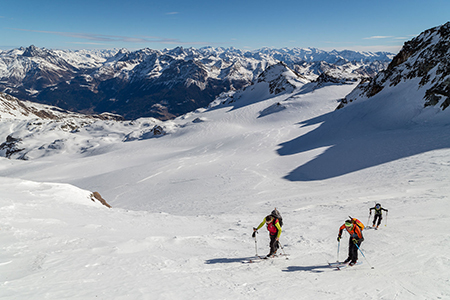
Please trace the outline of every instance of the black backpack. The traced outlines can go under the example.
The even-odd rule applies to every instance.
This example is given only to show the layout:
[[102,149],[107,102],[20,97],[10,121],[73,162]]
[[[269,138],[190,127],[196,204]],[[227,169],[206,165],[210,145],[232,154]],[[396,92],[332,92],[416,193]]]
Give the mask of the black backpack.
[[271,212],[271,216],[272,216],[277,219],[279,220],[280,227],[284,226],[283,225],[283,221],[281,215],[277,209],[276,208]]

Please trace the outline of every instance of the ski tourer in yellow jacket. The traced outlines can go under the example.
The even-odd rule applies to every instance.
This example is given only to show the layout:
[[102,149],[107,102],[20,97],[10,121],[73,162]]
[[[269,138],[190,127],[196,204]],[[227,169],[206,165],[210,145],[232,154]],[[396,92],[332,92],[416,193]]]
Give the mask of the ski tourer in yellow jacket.
[[258,230],[266,224],[267,226],[267,230],[269,231],[270,241],[269,248],[270,246],[270,251],[268,255],[269,257],[275,255],[279,246],[279,238],[281,234],[282,231],[279,220],[270,215],[269,215],[264,218],[264,219],[259,225],[257,228],[254,228],[254,232]]

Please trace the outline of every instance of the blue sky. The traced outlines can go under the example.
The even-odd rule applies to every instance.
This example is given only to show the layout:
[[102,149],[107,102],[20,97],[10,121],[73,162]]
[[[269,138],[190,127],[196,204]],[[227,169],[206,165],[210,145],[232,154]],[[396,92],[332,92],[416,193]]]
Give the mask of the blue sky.
[[174,48],[178,46],[199,48],[204,46],[221,47],[233,47],[245,50],[253,50],[265,47],[277,48],[312,47],[327,50],[391,51],[395,53],[399,51],[403,43],[425,30],[445,23],[450,20],[450,1],[446,0],[379,0],[375,1],[331,0],[312,0],[308,1],[296,0],[273,1],[259,0],[230,0],[226,1],[202,0],[189,1],[189,0],[138,1],[70,0],[24,0],[18,1],[0,0],[0,49],[4,50],[31,45],[53,49],[99,49],[122,48],[134,50],[148,47],[154,49]]

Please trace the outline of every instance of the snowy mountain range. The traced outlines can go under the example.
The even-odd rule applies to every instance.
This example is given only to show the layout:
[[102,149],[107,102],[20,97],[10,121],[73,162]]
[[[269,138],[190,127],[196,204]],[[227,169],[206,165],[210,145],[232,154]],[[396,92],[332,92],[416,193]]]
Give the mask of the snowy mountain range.
[[[58,108],[30,102],[24,102],[3,93],[0,98],[3,107],[0,126],[7,128],[8,132],[0,146],[0,154],[8,158],[33,159],[68,151],[72,153],[95,153],[115,143],[147,139],[177,132],[179,128],[186,126],[186,114],[173,120],[164,122],[155,118],[142,118],[132,121],[121,121],[119,116],[106,113],[85,117],[81,114],[67,112]],[[338,68],[339,61],[342,66],[355,66],[357,60],[361,63],[367,62],[378,63],[381,55],[351,52],[325,52],[313,49],[299,49],[276,52],[270,49],[263,49],[256,55],[265,57],[265,61],[269,62],[254,80],[255,72],[245,72],[241,69],[235,79],[244,78],[246,73],[248,80],[252,79],[251,84],[244,84],[241,89],[221,93],[207,108],[197,109],[198,112],[219,107],[233,105],[234,109],[281,95],[288,95],[290,99],[296,97],[295,91],[301,86],[301,93],[312,93],[324,86],[333,85],[353,86],[359,82],[361,69],[344,71]],[[442,87],[448,80],[447,61],[442,50],[449,36],[436,36],[437,33],[444,32],[447,25],[429,30],[407,43],[398,55],[394,57],[387,70],[381,72],[373,79],[367,78],[346,96],[336,100],[340,100],[339,109],[350,103],[360,102],[359,98],[369,98],[375,96],[374,90],[380,92],[381,101],[390,101],[386,95],[397,95],[396,105],[400,105],[400,99],[406,99],[410,102],[416,103],[426,95],[432,97],[429,91],[446,90]],[[109,72],[111,68],[120,70],[123,78],[137,77],[136,73],[148,60],[148,55],[153,52],[152,67],[157,60],[161,63],[161,52],[145,49],[132,53],[122,50],[107,59],[108,63],[103,63],[100,55],[85,55],[91,60],[85,60],[84,65],[102,64],[98,71],[112,77],[117,76],[115,72]],[[223,58],[233,53],[240,53],[248,59],[251,53],[229,48],[218,54],[219,49],[204,48],[200,50],[178,48],[170,51],[172,57],[178,57],[178,63],[189,61],[193,64],[202,64],[204,71],[206,63],[204,58],[208,53],[210,64],[214,61],[223,63]],[[315,64],[315,59],[320,59],[319,63],[323,68],[325,59],[336,64],[318,75],[313,72],[296,72],[300,67],[292,60],[293,56],[299,61],[309,61],[308,68]],[[404,114],[409,119],[417,122],[431,111],[421,109],[409,104],[405,105]],[[286,109],[289,105],[287,101],[275,103],[260,112],[260,118]],[[34,57],[47,57],[51,51],[43,49],[27,48],[22,55]],[[421,57],[435,76],[422,72],[420,78],[416,79],[417,70],[424,70],[423,64],[419,64],[417,57]],[[172,68],[168,65],[165,71],[155,71],[154,76],[160,80]],[[253,60],[253,70],[261,68],[261,63]],[[426,79],[434,86],[423,91]],[[200,114],[192,123],[203,122],[204,117]],[[54,137],[55,127],[63,131],[58,137]],[[284,62],[275,63],[276,59],[282,59],[289,62],[294,69]],[[136,61],[133,68],[124,68],[131,61]],[[225,77],[231,82],[232,73],[228,72]],[[81,68],[80,60],[72,58],[71,62],[78,61],[78,68]],[[447,100],[443,99],[441,107],[444,108]],[[123,65],[118,67],[118,55]],[[442,56],[442,60],[430,58]],[[70,53],[61,51],[60,56]],[[354,60],[351,64],[345,57]],[[176,76],[165,78],[175,80]],[[147,69],[141,74],[149,74]],[[423,57],[426,52],[430,57]],[[130,82],[139,81],[133,78]],[[71,61],[66,57],[63,61]],[[111,54],[100,52],[107,56]]]
[[154,117],[160,119],[169,119],[208,105],[212,101],[221,93],[240,89],[250,84],[269,66],[282,61],[293,70],[312,81],[322,74],[349,80],[371,77],[387,67],[394,54],[384,52],[324,51],[312,48],[276,49],[265,48],[257,51],[244,51],[232,48],[227,49],[206,47],[199,49],[181,47],[159,51],[146,48],[132,52],[125,49],[101,51],[70,51],[42,49],[32,46],[0,52],[0,90],[21,99],[57,106],[64,109],[84,113],[98,113],[108,112],[121,115],[127,119],[133,119],[141,117]]
[[[450,269],[448,228],[450,224],[450,138],[450,110],[441,106],[447,99],[437,92],[437,105],[425,105],[424,93],[444,77],[448,48],[443,40],[447,24],[428,31],[411,52],[401,50],[389,70],[404,74],[396,86],[388,70],[361,86],[358,81],[326,75],[315,81],[281,61],[268,65],[245,87],[223,93],[208,105],[167,121],[151,118],[141,118],[131,121],[115,120],[115,115],[87,117],[49,106],[23,101],[6,94],[0,94],[0,135],[11,148],[10,159],[0,156],[0,299],[156,299],[319,299],[450,299]],[[338,229],[350,215],[365,223],[364,241],[358,251],[359,265],[338,270],[329,263],[347,259],[350,235],[345,232],[337,242]],[[280,252],[288,255],[265,260],[257,258],[268,253],[269,235],[264,227],[252,238],[253,229],[276,207],[283,217]],[[425,74],[420,58],[424,49],[436,49],[435,55],[443,55],[429,72],[429,82],[416,74]],[[371,228],[373,217],[369,209],[379,202],[386,210],[378,230]],[[378,84],[383,88],[368,98],[362,87]],[[96,190],[110,207],[101,204],[92,192]],[[336,109],[341,99],[351,99],[341,109]],[[420,69],[408,68],[413,64]]]

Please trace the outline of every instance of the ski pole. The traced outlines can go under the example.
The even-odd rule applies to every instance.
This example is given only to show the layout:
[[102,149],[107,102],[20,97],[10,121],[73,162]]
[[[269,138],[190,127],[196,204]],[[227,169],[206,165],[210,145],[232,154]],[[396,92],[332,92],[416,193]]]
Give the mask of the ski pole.
[[288,256],[286,254],[284,250],[284,248],[278,240],[278,245],[279,245],[283,252],[283,254],[286,258],[286,260],[288,260]]
[[254,237],[255,243],[255,254],[256,252],[255,256],[258,256],[257,249],[257,243],[256,234],[259,232],[255,231],[254,232],[252,235],[253,239]]
[[385,228],[387,226],[388,212],[386,212],[386,217]]
[[286,254],[284,250],[284,248],[278,240],[278,244],[282,250],[284,255],[286,256]]
[[337,254],[337,258],[336,262],[339,262],[339,258],[340,244],[340,240],[338,241]]
[[371,210],[369,215],[367,224],[370,224]]
[[362,251],[356,242],[354,242],[354,243],[365,259],[371,268],[371,269],[375,269],[374,268],[367,259]]

